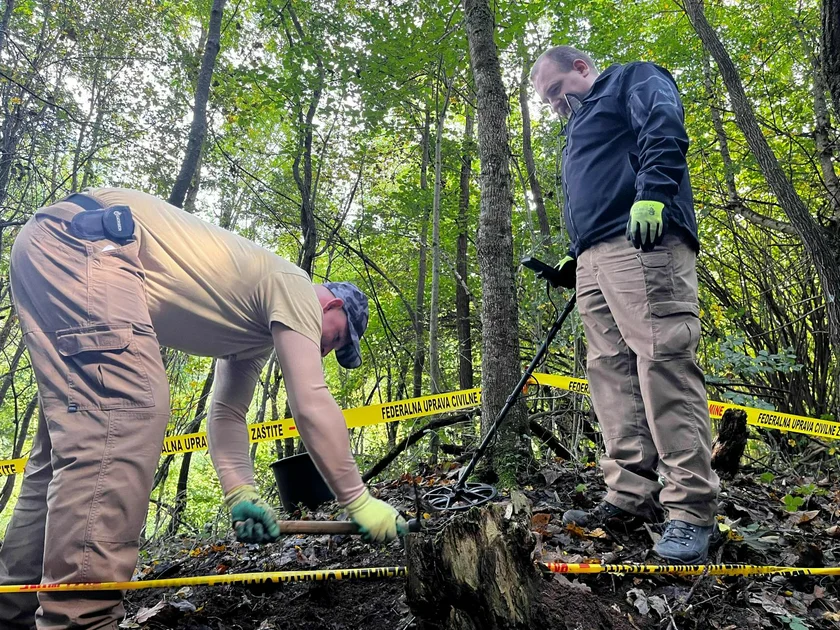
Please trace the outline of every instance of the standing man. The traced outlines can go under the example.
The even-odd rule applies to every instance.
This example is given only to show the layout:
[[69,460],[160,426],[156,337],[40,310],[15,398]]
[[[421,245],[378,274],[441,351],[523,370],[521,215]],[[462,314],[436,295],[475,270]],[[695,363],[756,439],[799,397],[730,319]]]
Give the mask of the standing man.
[[605,500],[589,512],[569,510],[563,520],[590,527],[605,524],[627,528],[658,520],[663,507],[670,520],[654,552],[669,563],[701,563],[706,559],[714,524],[719,480],[711,468],[711,436],[704,378],[695,356],[700,333],[696,260],[699,245],[686,157],[688,145],[683,108],[672,75],[660,66],[642,62],[613,65],[600,74],[590,56],[570,46],[557,46],[543,52],[530,72],[536,92],[560,117],[568,119],[562,165],[565,222],[571,241],[571,252],[558,266],[570,289],[576,285],[578,306],[588,343],[587,370],[592,401],[604,435],[606,455],[600,460],[608,490]]
[[[208,424],[210,450],[238,540],[266,544],[281,535],[273,510],[255,491],[245,418],[261,370],[272,349],[276,350],[295,422],[320,472],[350,516],[374,541],[388,541],[401,534],[406,525],[393,507],[369,495],[353,458],[343,417],[325,384],[320,358],[335,350],[340,365],[353,369],[361,364],[359,341],[368,323],[367,298],[355,285],[344,282],[313,285],[306,272],[252,242],[146,194],[125,189],[97,189],[39,210],[20,232],[11,251],[11,281],[14,301],[40,393],[39,424],[18,501],[0,552],[0,584],[130,581],[136,564],[140,534],[170,412],[169,388],[160,353],[160,345],[219,359]],[[0,596],[0,626],[5,629],[116,629],[124,613],[120,591],[56,592]]]

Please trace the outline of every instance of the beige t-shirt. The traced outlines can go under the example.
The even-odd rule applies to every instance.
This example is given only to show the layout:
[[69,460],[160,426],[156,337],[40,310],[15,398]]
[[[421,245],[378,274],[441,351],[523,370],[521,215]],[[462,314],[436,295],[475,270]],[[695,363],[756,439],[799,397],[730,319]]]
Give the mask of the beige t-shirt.
[[239,360],[267,354],[272,346],[271,323],[276,321],[305,336],[320,346],[322,314],[311,280],[305,272],[293,264],[249,240],[212,224],[146,193],[120,188],[101,188],[84,192],[106,205],[126,205],[130,207],[137,227],[135,232],[140,248],[139,256],[146,274],[147,301],[154,328],[162,345],[182,350],[190,354]]

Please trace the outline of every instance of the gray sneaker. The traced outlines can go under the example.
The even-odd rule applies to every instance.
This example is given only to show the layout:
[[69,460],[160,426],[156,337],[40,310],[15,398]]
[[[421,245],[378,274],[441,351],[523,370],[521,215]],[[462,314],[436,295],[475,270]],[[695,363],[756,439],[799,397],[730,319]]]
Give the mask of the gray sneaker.
[[568,510],[563,515],[563,524],[573,524],[590,529],[605,526],[609,528],[629,531],[640,528],[645,522],[650,522],[654,519],[648,519],[628,512],[606,501],[603,501],[590,511],[578,510]]
[[678,520],[669,521],[659,542],[654,546],[653,551],[656,555],[671,564],[701,564],[706,561],[713,533],[717,528],[716,524],[709,526],[701,526]]

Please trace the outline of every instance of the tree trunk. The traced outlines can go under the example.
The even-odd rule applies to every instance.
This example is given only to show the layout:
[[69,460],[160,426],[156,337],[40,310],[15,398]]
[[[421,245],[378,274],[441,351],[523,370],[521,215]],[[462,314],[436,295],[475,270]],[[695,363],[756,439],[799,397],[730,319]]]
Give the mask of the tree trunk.
[[530,60],[526,59],[523,62],[519,91],[519,99],[522,121],[522,128],[523,156],[527,172],[527,179],[535,205],[541,237],[541,250],[546,251],[550,247],[551,239],[551,231],[548,219],[541,187],[537,178],[536,168],[531,141],[531,125],[528,101],[530,84],[529,74]]
[[[215,372],[215,359],[213,361],[207,375],[197,406],[197,411],[192,422],[184,429],[183,434],[197,432],[204,417],[203,412],[206,404],[206,400],[212,386]],[[165,481],[168,475],[169,468],[176,455],[172,454],[166,456],[160,464],[155,474],[152,490]],[[197,413],[200,407],[201,414]]]
[[[293,174],[301,196],[300,219],[303,243],[299,257],[299,266],[311,276],[315,257],[318,237],[314,211],[315,199],[315,191],[313,187],[313,167],[312,154],[314,118],[320,104],[324,79],[324,68],[320,58],[316,53],[315,60],[319,72],[317,84],[313,89],[305,117],[301,108],[298,110],[299,134],[299,147],[293,165]],[[288,3],[287,8],[296,31],[301,40],[305,40],[305,33],[292,6]],[[303,163],[303,174],[300,170],[301,159]]]
[[[188,498],[187,493],[192,452],[184,453],[178,480],[174,507],[167,531],[167,535],[175,535],[180,524],[181,516],[186,509]],[[206,415],[205,411],[214,380],[216,363],[215,358],[212,362],[197,402],[193,420],[184,433],[193,433],[199,430]]]
[[[835,299],[840,293],[840,268],[826,232],[816,223],[784,172],[761,130],[737,69],[716,33],[706,19],[701,0],[685,0],[685,11],[704,46],[716,61],[728,91],[737,122],[766,179],[793,227],[799,235],[807,252],[814,264],[825,297],[829,323],[829,332],[835,356],[840,356],[840,299]],[[834,22],[836,18],[832,17],[826,21]]]
[[[441,250],[440,241],[440,226],[442,175],[442,139],[444,126],[454,80],[454,76],[447,81],[444,73],[442,77],[447,89],[442,106],[437,113],[436,128],[435,159],[435,174],[433,204],[432,233],[432,274],[429,317],[429,359],[430,387],[432,395],[443,391],[443,386],[439,352],[439,306]],[[434,432],[430,441],[430,454],[429,461],[432,466],[437,465],[439,444],[440,444],[438,432]]]
[[789,234],[797,234],[790,224],[759,214],[748,208],[738,191],[735,179],[736,168],[733,163],[729,149],[729,140],[726,134],[722,117],[718,104],[720,100],[716,92],[708,55],[703,56],[703,67],[705,91],[713,126],[717,137],[722,159],[724,176],[727,192],[726,209],[730,214],[737,213],[755,224]]
[[25,345],[22,337],[21,336],[14,354],[8,364],[8,371],[5,377],[0,384],[0,406],[2,406],[6,394],[11,386],[16,374],[20,360],[24,353],[25,349]]
[[440,213],[442,178],[442,138],[444,125],[452,88],[454,81],[454,76],[447,81],[444,75],[443,79],[447,89],[441,109],[437,112],[435,155],[435,172],[432,227],[432,276],[429,317],[429,353],[431,393],[441,393],[443,385],[440,367],[439,346],[439,320],[440,260],[441,256],[440,245]]
[[439,534],[410,534],[405,539],[408,571],[407,600],[420,629],[471,630],[521,629],[541,627],[551,627],[535,617],[541,577],[531,557],[535,544],[526,514],[517,515],[511,520],[504,519],[502,507],[492,505],[454,517]]
[[225,0],[213,0],[209,23],[208,34],[197,82],[193,111],[193,119],[191,123],[185,157],[169,198],[169,203],[182,208],[188,188],[193,180],[205,140],[207,127],[206,110],[209,97],[212,77],[217,57],[220,47],[220,37],[221,25]]
[[0,55],[2,52],[5,47],[11,16],[15,7],[15,0],[6,0],[5,6],[3,12],[2,21],[0,21]]
[[840,0],[823,0],[821,14],[822,19],[821,40],[821,56],[823,72],[832,101],[836,118],[840,120]]
[[[261,398],[254,423],[259,424],[265,421],[269,396],[271,392],[271,380],[274,373],[277,361],[276,354],[273,350],[267,364],[265,371],[265,378],[262,382],[262,391]],[[258,443],[253,443],[250,448],[250,458],[253,462],[255,460]]]
[[[477,249],[483,290],[482,309],[483,343],[482,356],[482,430],[486,433],[520,378],[520,362],[517,303],[513,259],[511,178],[509,168],[510,151],[507,124],[508,101],[502,80],[495,41],[493,16],[487,0],[464,0],[465,24],[476,91],[481,198]],[[524,406],[520,401],[511,411],[490,454],[490,466],[503,485],[514,485],[517,466],[523,460],[526,452],[521,437],[527,430],[527,418]]]
[[420,231],[420,246],[418,266],[418,278],[415,303],[415,350],[413,368],[413,396],[418,397],[422,395],[422,379],[425,360],[425,345],[424,341],[425,321],[425,293],[427,266],[427,240],[430,209],[426,204],[426,197],[425,193],[428,189],[427,174],[428,166],[430,127],[430,112],[427,104],[425,111],[424,125],[421,143],[421,163],[420,178],[421,196],[423,207]]
[[720,474],[721,478],[732,479],[738,471],[740,463],[749,435],[747,424],[747,416],[745,411],[736,409],[726,409],[723,414],[719,427],[719,431],[713,445],[711,464],[712,468]]
[[[814,53],[810,44],[806,39],[802,26],[797,23],[797,29],[803,52],[803,56],[809,60],[812,73],[812,93],[814,105],[814,127],[813,134],[817,153],[816,157],[819,164],[828,198],[832,219],[836,222],[840,222],[840,182],[834,168],[834,147],[832,141],[833,131],[826,99],[827,83],[820,60],[819,52]],[[840,10],[839,3],[836,10]]]
[[470,110],[466,114],[464,141],[461,160],[460,183],[456,269],[461,281],[456,282],[456,322],[458,338],[459,360],[459,384],[461,389],[470,389],[474,387],[469,297],[465,287],[468,275],[467,263],[468,247],[467,231],[469,224],[470,183],[472,170],[473,140],[473,117]]
[[[37,407],[38,401],[38,397],[36,394],[30,401],[25,409],[23,417],[17,430],[17,434],[12,455],[12,459],[20,458],[23,451],[23,447],[26,440],[31,419]],[[5,480],[0,496],[0,514],[4,510],[12,494],[15,485],[16,475],[9,475]]]

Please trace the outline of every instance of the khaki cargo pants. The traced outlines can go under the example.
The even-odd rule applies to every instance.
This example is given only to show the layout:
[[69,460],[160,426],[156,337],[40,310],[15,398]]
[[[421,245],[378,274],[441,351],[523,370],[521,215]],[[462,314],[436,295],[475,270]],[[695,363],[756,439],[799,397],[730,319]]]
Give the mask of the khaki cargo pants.
[[[65,201],[39,211],[23,228],[12,247],[11,280],[14,301],[37,382],[40,399],[40,419],[20,494],[0,552],[0,584],[130,581],[137,561],[138,541],[169,415],[169,388],[146,302],[143,270],[138,258],[138,242],[123,245],[110,239],[93,242],[78,239],[68,232],[70,218],[81,209]],[[124,613],[120,591],[54,592],[0,595],[0,628],[116,628]]]
[[588,344],[587,370],[592,401],[605,440],[606,454],[600,461],[608,488],[607,501],[636,515],[649,516],[664,506],[670,518],[705,526],[714,523],[719,479],[711,467],[711,435],[704,377],[695,357],[700,335],[695,252],[679,237],[670,233],[654,251],[645,253],[637,250],[622,236],[598,244],[580,254],[577,269],[577,301]]

